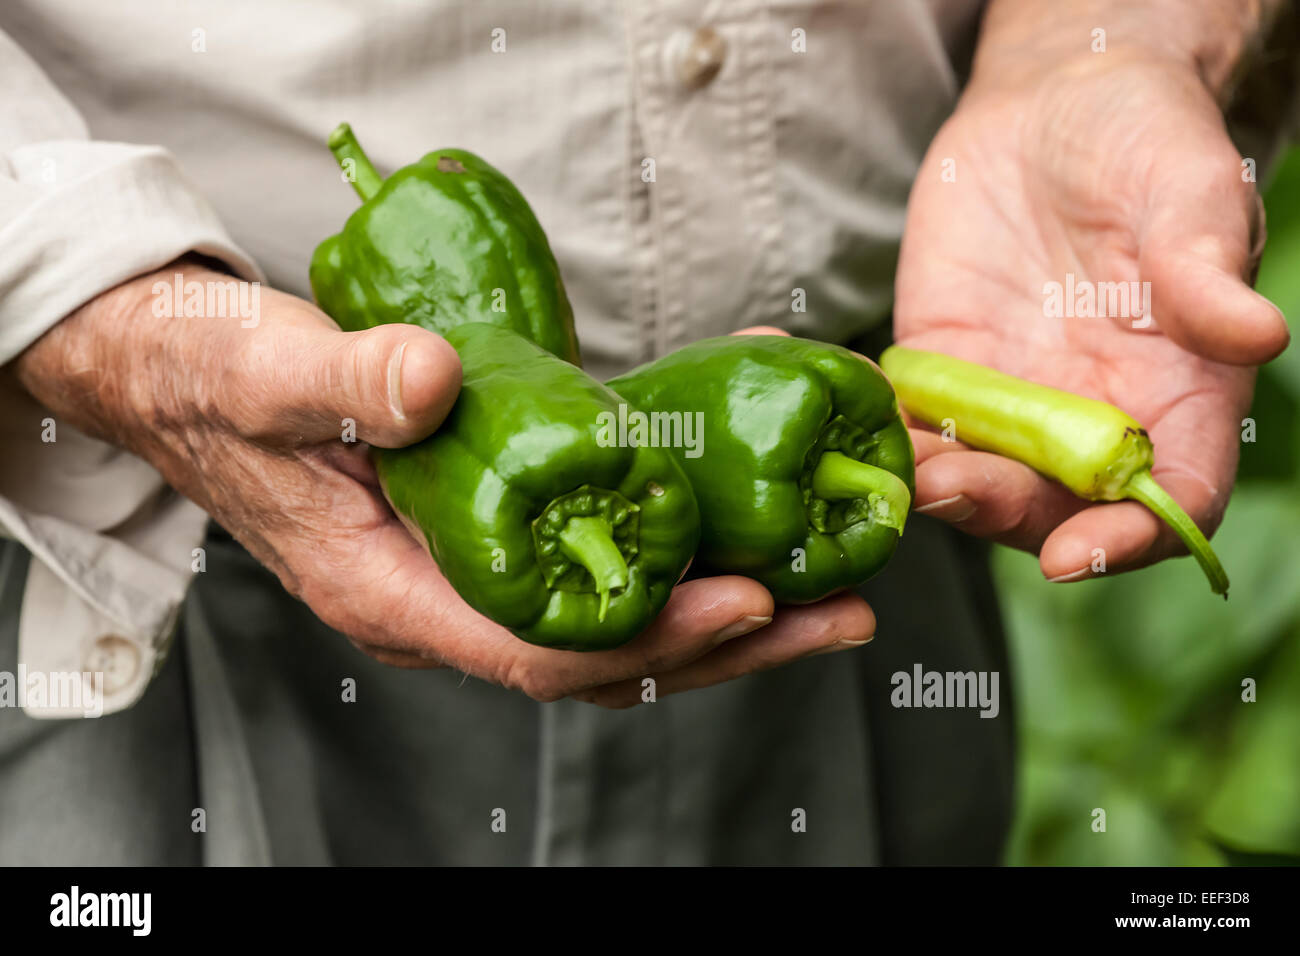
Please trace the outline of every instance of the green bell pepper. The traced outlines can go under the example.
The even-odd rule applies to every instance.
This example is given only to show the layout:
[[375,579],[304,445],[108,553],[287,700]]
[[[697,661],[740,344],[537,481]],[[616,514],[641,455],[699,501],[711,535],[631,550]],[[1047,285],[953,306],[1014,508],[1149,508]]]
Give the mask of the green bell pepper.
[[701,415],[703,447],[675,450],[700,504],[702,526],[698,565],[709,571],[745,574],[763,583],[780,603],[807,603],[864,582],[887,564],[901,535],[914,490],[914,454],[890,384],[874,364],[842,347],[792,337],[755,335],[704,339],[607,383],[634,407],[653,415]]
[[437,150],[381,180],[346,122],[333,131],[328,144],[363,201],[338,234],[323,241],[312,254],[309,279],[317,302],[345,331],[357,331],[388,323],[417,324],[442,334],[466,322],[486,322],[510,328],[559,357],[580,365],[572,309],[546,236],[524,197],[505,176],[476,155],[457,149]]
[[601,438],[602,415],[617,415],[620,397],[578,368],[558,359],[511,331],[476,322],[448,329],[444,335],[460,356],[464,377],[453,411],[433,435],[409,448],[373,450],[379,478],[395,511],[427,541],[432,555],[449,582],[472,607],[530,643],[572,651],[615,648],[636,636],[653,621],[691,561],[699,536],[699,512],[691,486],[670,452],[652,447],[622,447]]

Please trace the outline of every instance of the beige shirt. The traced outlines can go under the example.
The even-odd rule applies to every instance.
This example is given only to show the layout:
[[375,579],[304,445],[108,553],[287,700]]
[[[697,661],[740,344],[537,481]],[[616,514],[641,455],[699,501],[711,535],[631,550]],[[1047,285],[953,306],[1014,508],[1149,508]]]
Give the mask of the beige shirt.
[[[887,317],[907,193],[925,147],[955,102],[981,4],[967,0],[860,0],[836,3],[745,0],[549,0],[545,3],[388,0],[239,4],[209,0],[91,4],[81,0],[6,0],[0,16],[0,366],[75,307],[113,285],[193,249],[223,259],[235,272],[308,297],[307,262],[316,242],[337,230],[356,204],[324,144],[333,125],[349,119],[383,173],[438,147],[461,146],[488,157],[528,195],[554,246],[576,311],[585,360],[602,377],[704,336],[763,322],[831,341],[846,341]],[[105,713],[133,704],[163,658],[202,538],[206,515],[171,491],[148,464],[57,423],[50,443],[47,416],[0,369],[0,529],[33,552],[20,621],[20,661],[30,671],[103,672]],[[29,704],[28,713],[66,717],[81,712]]]

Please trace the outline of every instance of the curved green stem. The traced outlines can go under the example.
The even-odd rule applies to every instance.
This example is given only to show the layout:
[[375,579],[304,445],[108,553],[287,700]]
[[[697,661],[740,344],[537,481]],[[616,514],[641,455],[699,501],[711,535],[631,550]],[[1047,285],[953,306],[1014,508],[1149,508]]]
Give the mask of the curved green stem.
[[811,487],[814,494],[828,501],[847,499],[866,499],[879,522],[898,531],[901,536],[911,501],[911,496],[906,484],[892,472],[848,457],[839,452],[830,451],[822,453],[811,479]]
[[[383,181],[361,147],[348,123],[343,122],[330,135],[328,144],[340,166],[346,172],[351,172],[350,178],[355,189],[363,202],[373,197],[378,191]],[[351,171],[346,164],[349,160],[352,164]]]
[[559,536],[560,547],[565,556],[587,569],[595,581],[600,598],[598,620],[603,622],[607,614],[611,591],[626,587],[628,582],[627,565],[613,539],[610,524],[602,517],[573,516],[569,518]]
[[1227,575],[1208,541],[1194,522],[1174,500],[1155,480],[1149,470],[1141,470],[1131,475],[1122,492],[1124,496],[1139,501],[1172,527],[1196,559],[1209,581],[1214,593],[1223,595],[1226,601],[1229,582]]

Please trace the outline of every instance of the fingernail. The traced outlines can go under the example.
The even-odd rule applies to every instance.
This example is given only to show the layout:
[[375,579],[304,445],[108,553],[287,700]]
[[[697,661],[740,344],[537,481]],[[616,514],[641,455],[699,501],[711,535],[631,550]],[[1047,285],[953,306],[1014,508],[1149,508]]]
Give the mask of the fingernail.
[[772,616],[745,616],[729,625],[716,633],[715,637],[718,642],[729,640],[752,632],[772,622]]
[[915,513],[929,515],[948,522],[960,522],[969,518],[976,512],[976,507],[973,501],[963,493],[914,508]]
[[390,406],[398,422],[404,422],[406,418],[402,402],[401,387],[402,362],[407,345],[404,341],[393,354],[390,359],[387,371],[388,394]]
[[1086,579],[1091,576],[1091,566],[1086,566],[1073,572],[1047,579],[1049,583],[1064,583]]
[[816,656],[822,654],[832,653],[851,649],[861,647],[871,642],[875,635],[864,640],[856,640],[841,639],[832,644],[819,649],[807,656]]

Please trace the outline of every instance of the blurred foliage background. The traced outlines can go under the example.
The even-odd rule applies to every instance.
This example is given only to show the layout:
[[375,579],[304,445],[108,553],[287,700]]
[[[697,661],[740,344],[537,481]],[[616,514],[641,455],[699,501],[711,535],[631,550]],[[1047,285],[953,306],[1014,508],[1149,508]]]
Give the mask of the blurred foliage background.
[[[1018,705],[1020,752],[1017,819],[1006,859],[1011,864],[1128,865],[1300,863],[1300,346],[1296,344],[1262,370],[1251,415],[1256,423],[1256,441],[1243,444],[1237,489],[1213,543],[1231,576],[1231,601],[1213,599],[1192,559],[1175,560],[1131,574],[1066,586],[1045,586],[1034,556],[997,548],[994,565],[1007,622]],[[1300,315],[1300,152],[1298,148],[1285,156],[1264,194],[1269,235],[1257,287],[1293,320]],[[1106,810],[1106,833],[1092,831],[1094,807]],[[1255,679],[1257,702],[1243,702],[1243,680]]]

